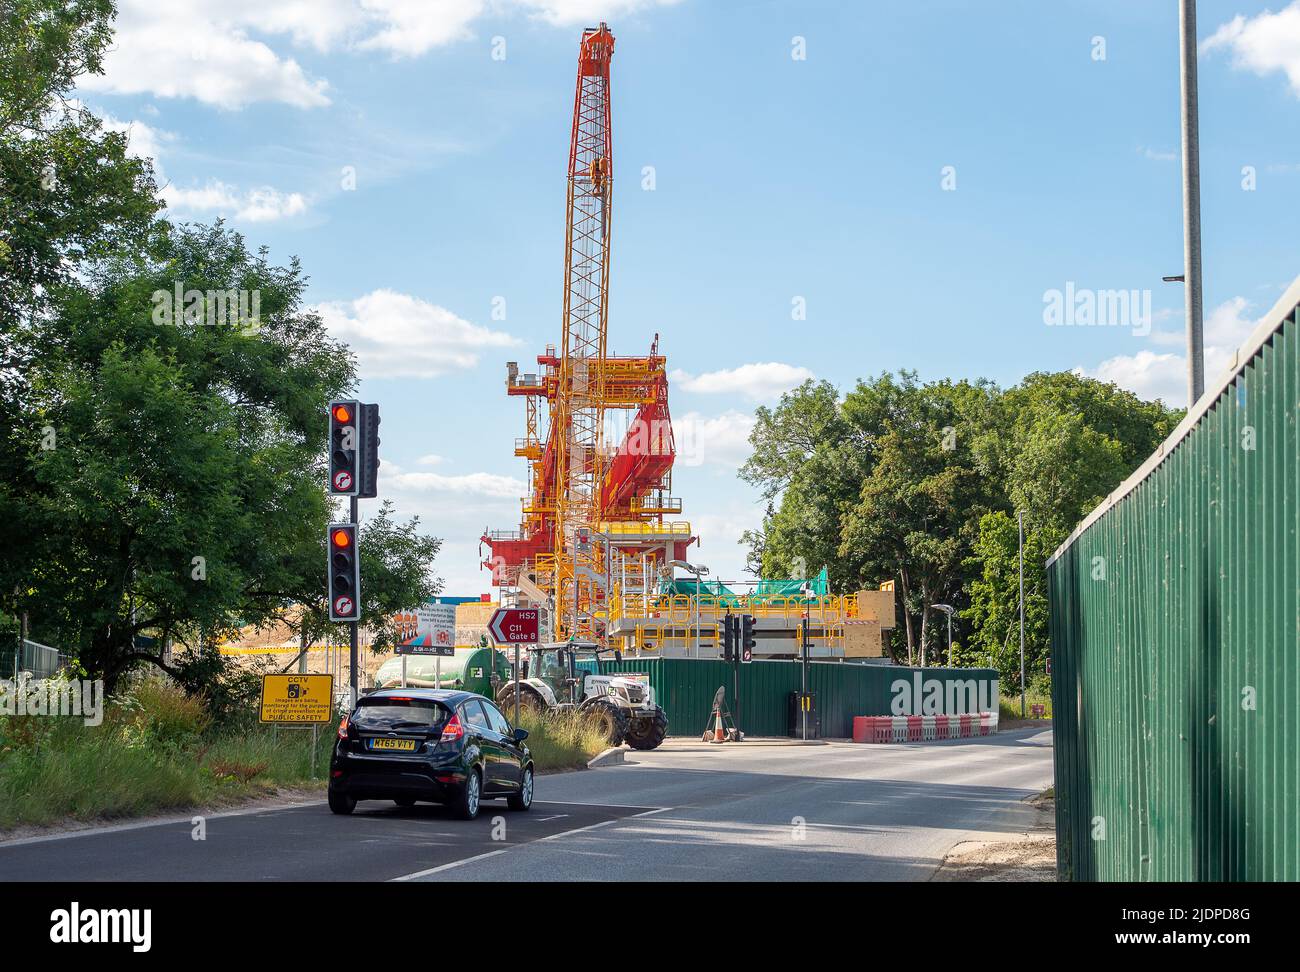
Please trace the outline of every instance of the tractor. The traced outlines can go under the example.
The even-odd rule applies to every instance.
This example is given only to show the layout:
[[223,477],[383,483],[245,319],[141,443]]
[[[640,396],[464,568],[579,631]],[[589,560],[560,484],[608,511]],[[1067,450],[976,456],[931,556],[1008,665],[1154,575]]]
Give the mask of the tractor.
[[[528,648],[518,687],[520,705],[540,712],[568,710],[590,713],[601,720],[610,746],[617,746],[624,742],[638,750],[653,750],[663,742],[668,728],[667,716],[656,703],[647,676],[638,674],[598,674],[593,663],[605,649],[590,643],[563,642]],[[511,678],[501,686],[495,698],[505,712],[512,711],[516,693],[515,681]]]

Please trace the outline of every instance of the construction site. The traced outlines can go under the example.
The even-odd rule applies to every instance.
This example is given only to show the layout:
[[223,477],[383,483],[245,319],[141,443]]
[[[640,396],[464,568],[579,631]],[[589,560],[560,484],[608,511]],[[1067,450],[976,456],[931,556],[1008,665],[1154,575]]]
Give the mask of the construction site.
[[723,619],[727,613],[754,617],[758,658],[791,658],[799,655],[801,630],[816,658],[882,658],[884,640],[895,623],[892,584],[843,596],[829,592],[825,570],[816,577],[735,582],[707,581],[708,569],[690,559],[698,539],[671,484],[676,449],[670,413],[667,362],[656,335],[645,336],[646,354],[627,356],[610,353],[608,314],[614,192],[613,137],[610,81],[615,39],[606,23],[583,31],[580,45],[567,172],[563,307],[560,340],[537,355],[535,368],[507,362],[505,394],[524,400],[524,436],[514,439],[514,455],[526,462],[528,490],[517,529],[484,531],[481,541],[501,605],[540,609],[545,640],[593,643],[631,657],[718,658],[721,652]]

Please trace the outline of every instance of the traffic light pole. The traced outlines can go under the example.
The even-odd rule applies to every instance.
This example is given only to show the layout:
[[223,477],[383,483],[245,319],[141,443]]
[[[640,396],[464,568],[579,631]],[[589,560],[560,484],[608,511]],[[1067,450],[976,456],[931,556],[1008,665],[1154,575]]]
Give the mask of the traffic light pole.
[[807,716],[806,699],[807,691],[806,644],[806,627],[807,623],[806,619],[801,619],[799,631],[801,664],[801,684],[800,701],[801,723],[801,736],[803,741],[807,741]]
[[[353,621],[349,623],[350,633],[350,693],[351,711],[356,709],[359,697],[358,658],[359,653],[358,648],[359,634],[358,629],[359,621]],[[354,525],[358,523],[358,499],[355,495],[350,498],[350,522]]]
[[741,653],[744,647],[737,644],[736,649],[733,653],[733,692],[735,700],[735,714],[734,718],[737,729],[739,730],[741,714],[741,706],[739,688],[739,673],[741,662]]

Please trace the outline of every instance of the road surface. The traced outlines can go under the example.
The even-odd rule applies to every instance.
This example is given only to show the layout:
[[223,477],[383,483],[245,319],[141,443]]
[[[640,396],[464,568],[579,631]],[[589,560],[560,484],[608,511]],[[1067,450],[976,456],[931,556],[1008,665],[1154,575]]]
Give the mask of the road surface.
[[532,812],[516,814],[489,800],[476,822],[458,822],[443,808],[422,804],[406,811],[382,802],[362,803],[351,817],[334,816],[320,803],[214,814],[206,818],[204,840],[195,840],[192,816],[0,843],[0,882],[40,880],[406,880],[412,881],[535,880],[927,880],[955,843],[1026,829],[1033,813],[1022,801],[1052,782],[1051,733],[1028,727],[981,738],[890,745],[747,743],[716,746],[674,739],[653,753],[627,752],[627,765],[539,777]]

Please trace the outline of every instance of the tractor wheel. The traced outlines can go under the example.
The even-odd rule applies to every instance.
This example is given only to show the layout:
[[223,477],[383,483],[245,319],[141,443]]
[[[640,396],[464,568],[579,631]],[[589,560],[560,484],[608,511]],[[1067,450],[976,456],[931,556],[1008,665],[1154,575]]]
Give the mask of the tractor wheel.
[[639,750],[653,750],[660,746],[666,737],[668,722],[666,715],[661,707],[656,706],[652,718],[645,720],[641,720],[631,726],[626,736],[626,742],[633,748]]
[[[535,714],[540,714],[545,711],[545,704],[537,692],[526,686],[521,686],[519,695],[521,712],[525,709],[529,709]],[[513,685],[503,689],[497,697],[497,705],[509,718],[513,718],[513,712],[515,693]]]
[[609,745],[613,747],[620,745],[626,735],[629,721],[627,712],[622,708],[611,702],[603,700],[598,700],[593,702],[584,710],[600,721]]

